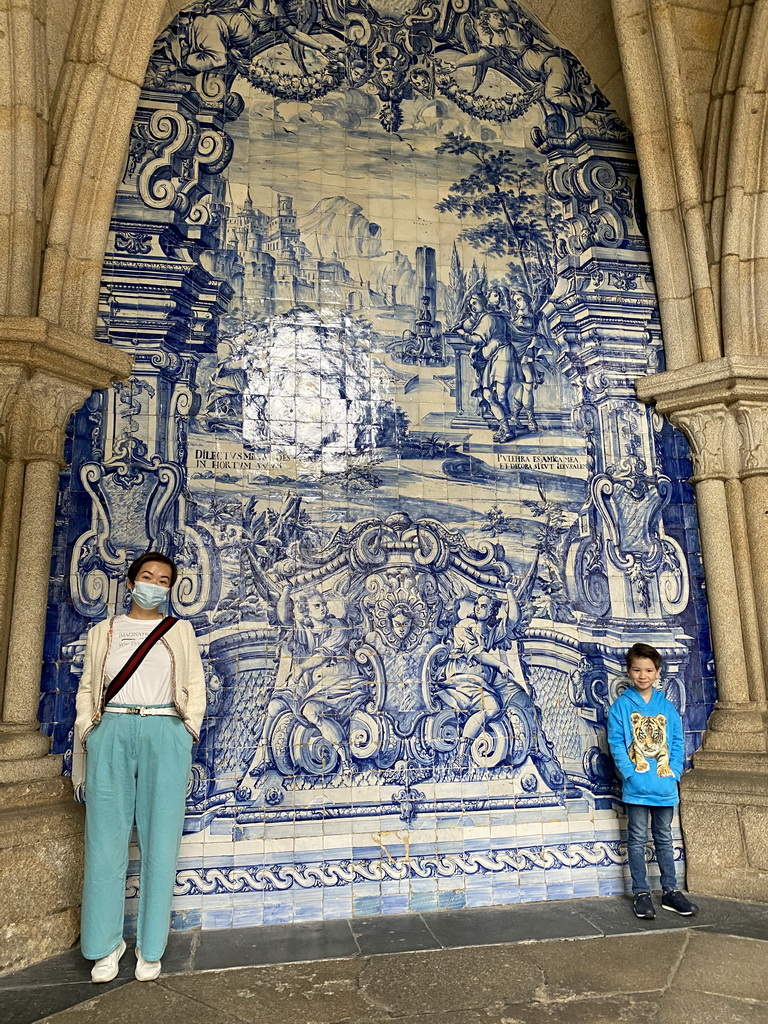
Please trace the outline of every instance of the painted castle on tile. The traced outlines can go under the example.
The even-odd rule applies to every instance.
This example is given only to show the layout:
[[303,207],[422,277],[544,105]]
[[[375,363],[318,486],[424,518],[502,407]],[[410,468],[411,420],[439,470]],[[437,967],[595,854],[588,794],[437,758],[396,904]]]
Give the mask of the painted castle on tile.
[[514,0],[439,0],[435,4],[208,0],[189,5],[158,39],[138,106],[103,270],[98,337],[134,354],[132,380],[93,397],[74,419],[59,511],[41,717],[59,751],[69,748],[84,636],[91,623],[125,608],[124,570],[147,547],[169,552],[181,566],[171,611],[194,622],[208,670],[209,710],[195,759],[177,887],[177,927],[208,927],[623,891],[623,856],[614,777],[605,739],[606,708],[623,685],[623,651],[635,640],[651,642],[665,655],[664,690],[684,714],[689,755],[699,743],[714,689],[687,449],[680,437],[634,398],[633,379],[660,368],[660,331],[632,138],[575,58]]

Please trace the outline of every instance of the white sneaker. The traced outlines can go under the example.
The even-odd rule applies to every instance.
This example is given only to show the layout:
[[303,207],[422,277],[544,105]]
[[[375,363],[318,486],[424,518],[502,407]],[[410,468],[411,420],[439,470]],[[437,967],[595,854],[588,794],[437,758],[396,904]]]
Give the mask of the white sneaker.
[[119,967],[119,962],[126,949],[126,945],[125,941],[121,939],[119,946],[111,953],[95,962],[91,972],[91,979],[93,983],[104,983],[109,982],[115,979],[118,973]]
[[161,972],[161,961],[147,961],[143,959],[137,948],[136,953],[137,961],[135,971],[135,979],[142,982],[156,980],[159,976]]

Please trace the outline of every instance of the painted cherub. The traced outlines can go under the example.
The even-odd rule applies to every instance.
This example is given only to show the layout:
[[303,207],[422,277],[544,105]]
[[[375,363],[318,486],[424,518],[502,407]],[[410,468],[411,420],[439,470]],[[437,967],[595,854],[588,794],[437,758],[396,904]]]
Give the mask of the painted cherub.
[[467,67],[476,68],[472,93],[481,85],[488,67],[493,67],[505,74],[525,91],[537,90],[538,99],[546,113],[561,112],[577,117],[605,106],[605,101],[577,60],[567,51],[534,32],[532,22],[515,3],[508,0],[495,0],[494,5],[483,8],[474,23],[470,20],[465,21],[464,35],[468,46],[476,45],[476,49],[457,60],[443,65],[449,71]]
[[300,28],[299,18],[292,16],[280,0],[214,0],[203,13],[194,14],[187,20],[179,21],[179,28],[171,44],[178,64],[184,70],[196,73],[224,70],[233,58],[246,63],[250,62],[254,46],[270,33],[282,34],[288,38],[294,58],[304,71],[303,47],[328,54],[330,48],[306,31],[316,23],[316,10],[312,5]]

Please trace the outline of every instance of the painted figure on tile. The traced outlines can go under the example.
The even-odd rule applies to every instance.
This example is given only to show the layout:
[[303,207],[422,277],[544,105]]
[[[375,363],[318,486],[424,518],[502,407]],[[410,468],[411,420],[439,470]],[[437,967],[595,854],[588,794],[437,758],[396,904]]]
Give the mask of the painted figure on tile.
[[362,674],[350,652],[351,632],[345,620],[330,613],[325,596],[316,589],[299,594],[294,604],[292,586],[286,583],[278,600],[277,613],[281,625],[292,628],[291,662],[285,683],[292,695],[291,705],[298,714],[316,727],[335,749],[345,770],[349,769],[349,721],[353,711],[370,699],[370,683]]
[[453,628],[452,647],[437,700],[460,714],[463,722],[458,754],[460,763],[464,763],[468,746],[482,733],[488,721],[499,717],[503,711],[508,691],[523,688],[515,678],[517,667],[510,663],[509,651],[516,646],[516,631],[521,617],[520,608],[512,583],[506,586],[506,600],[491,592],[482,592],[475,598],[472,610],[459,618]]
[[408,75],[412,88],[424,95],[430,97],[434,96],[435,89],[434,82],[434,68],[431,63],[426,62],[418,63],[410,68]]
[[447,70],[475,67],[473,93],[481,85],[489,67],[495,68],[517,83],[524,92],[533,92],[546,113],[562,112],[573,117],[581,116],[602,106],[604,101],[587,74],[571,54],[534,33],[532,23],[513,0],[495,0],[494,4],[482,9],[473,26],[469,21],[465,23],[465,34],[468,45],[476,45],[477,49],[446,65]]
[[243,424],[243,396],[247,389],[248,379],[243,360],[243,348],[232,342],[220,342],[219,348],[222,353],[209,380],[208,391],[203,413],[210,429],[214,431],[221,429],[221,425],[230,426]]
[[463,334],[471,334],[475,326],[485,311],[485,302],[481,291],[474,288],[464,297],[456,324],[450,329],[456,333]]
[[195,73],[223,70],[233,62],[248,64],[251,60],[253,48],[270,33],[276,33],[275,43],[280,42],[280,36],[286,36],[291,41],[294,56],[303,68],[301,52],[304,47],[325,53],[327,46],[306,31],[313,26],[313,19],[300,26],[285,5],[277,0],[215,0],[207,5],[204,13],[197,13],[187,20],[179,20],[179,31],[171,39],[171,48],[177,63],[182,69]]
[[532,309],[532,301],[530,295],[523,291],[515,291],[511,298],[510,337],[520,365],[520,375],[512,393],[512,407],[516,428],[533,432],[538,429],[534,409],[535,390],[543,382],[544,372],[548,365],[537,344],[539,337],[539,325]]
[[399,568],[370,576],[366,582],[366,595],[363,603],[373,627],[366,636],[366,643],[379,655],[386,680],[386,684],[382,708],[400,718],[414,713],[423,714],[425,707],[421,678],[422,666],[427,653],[438,641],[435,625],[441,606],[434,577],[427,573],[415,574],[411,569]]
[[470,311],[477,310],[475,322],[470,326],[467,320],[456,333],[467,335],[473,343],[470,358],[477,377],[476,386],[472,393],[478,397],[483,414],[490,413],[498,425],[494,435],[494,442],[503,443],[514,439],[516,433],[510,391],[522,380],[519,360],[512,342],[508,310],[504,308],[504,299],[500,287],[493,287],[486,302],[478,292],[470,300]]

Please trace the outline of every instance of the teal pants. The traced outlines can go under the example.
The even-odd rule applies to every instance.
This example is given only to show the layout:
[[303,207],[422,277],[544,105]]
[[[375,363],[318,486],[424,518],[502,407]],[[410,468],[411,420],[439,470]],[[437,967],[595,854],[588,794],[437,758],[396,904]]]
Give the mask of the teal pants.
[[87,738],[86,787],[85,869],[81,922],[81,947],[84,958],[97,960],[117,949],[123,935],[125,887],[130,837],[135,820],[141,857],[137,947],[146,961],[160,960],[164,952],[170,925],[170,911],[185,810],[185,794],[191,766],[192,738],[179,717],[106,713]]

